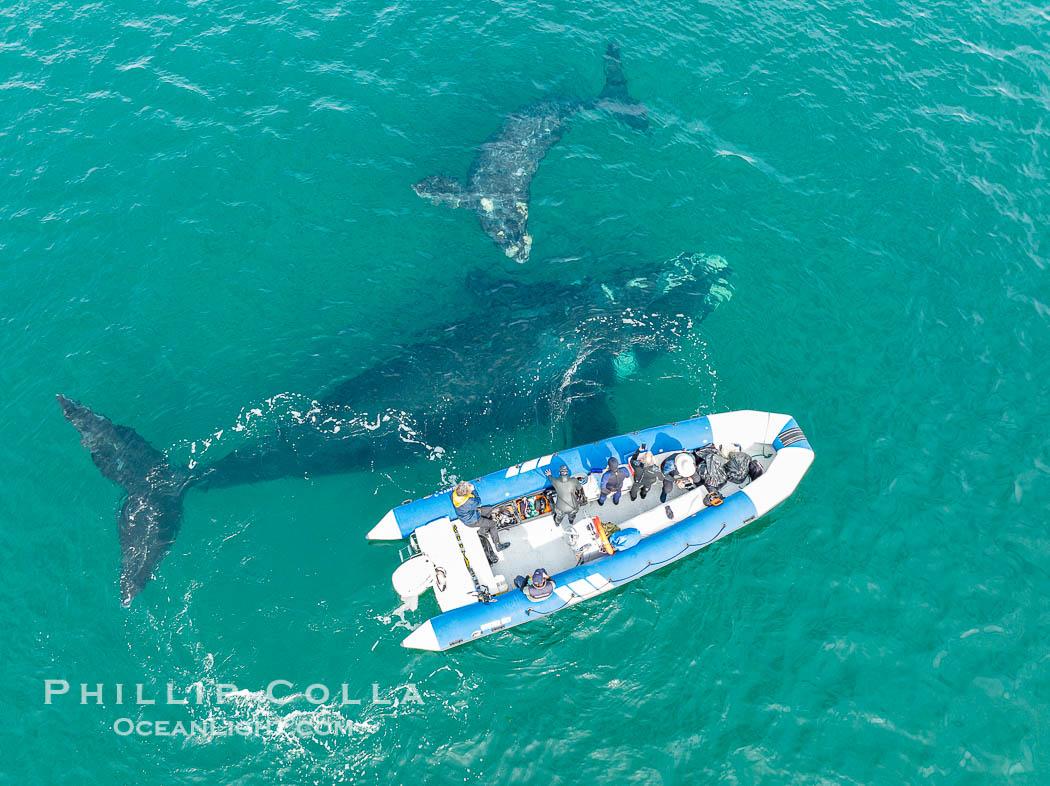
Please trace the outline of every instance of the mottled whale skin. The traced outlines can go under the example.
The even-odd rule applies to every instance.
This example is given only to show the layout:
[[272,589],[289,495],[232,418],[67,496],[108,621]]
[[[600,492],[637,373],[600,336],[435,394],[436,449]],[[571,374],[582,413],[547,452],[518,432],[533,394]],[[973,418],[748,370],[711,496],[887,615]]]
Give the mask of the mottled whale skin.
[[467,319],[428,333],[435,338],[403,347],[394,357],[333,386],[303,412],[277,423],[273,433],[259,435],[211,463],[204,459],[188,467],[173,467],[166,456],[129,427],[116,424],[78,402],[59,394],[59,404],[102,474],[123,488],[126,495],[118,515],[122,556],[119,594],[125,606],[143,589],[170,548],[180,526],[184,495],[189,488],[217,488],[294,476],[310,476],[394,466],[419,453],[421,444],[451,448],[519,427],[550,429],[571,428],[571,443],[590,441],[618,431],[606,400],[618,374],[634,371],[648,356],[676,348],[689,327],[729,296],[726,264],[717,258],[685,254],[661,264],[633,264],[616,279],[539,284],[496,279],[483,272],[468,277],[478,300]]
[[571,118],[582,110],[596,108],[604,110],[641,132],[648,130],[647,108],[629,96],[618,49],[614,44],[609,44],[604,61],[606,83],[597,99],[583,100],[555,97],[543,99],[518,109],[505,118],[498,132],[479,147],[470,167],[466,184],[444,175],[427,177],[413,186],[416,194],[437,204],[469,208],[475,212],[484,231],[512,259],[524,263],[529,257],[533,240],[527,231],[531,182],[541,162],[551,147],[561,139]]
[[153,571],[167,553],[178,531],[181,518],[183,492],[192,479],[188,472],[171,468],[166,457],[130,428],[115,424],[78,403],[59,394],[58,400],[65,416],[80,432],[82,443],[103,475],[124,488],[126,495],[117,516],[122,556],[120,587],[122,603],[127,605],[153,575]]

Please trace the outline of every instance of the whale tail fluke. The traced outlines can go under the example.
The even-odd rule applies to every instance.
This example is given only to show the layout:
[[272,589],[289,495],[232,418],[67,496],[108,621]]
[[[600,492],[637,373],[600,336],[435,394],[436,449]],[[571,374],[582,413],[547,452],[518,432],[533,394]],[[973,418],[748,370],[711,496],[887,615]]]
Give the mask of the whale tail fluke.
[[622,66],[618,44],[609,42],[604,58],[605,84],[599,96],[598,105],[635,130],[648,132],[649,128],[648,113],[645,105],[631,97],[627,88],[627,80]]
[[81,404],[60,394],[56,397],[67,420],[76,427],[81,436],[81,443],[89,452],[93,461],[105,477],[122,487],[126,496],[118,516],[122,554],[121,577],[121,604],[127,606],[151,578],[155,569],[169,550],[181,523],[183,494],[191,479],[187,473],[173,470],[164,454],[129,427],[118,425]]
[[413,189],[418,196],[431,200],[433,204],[442,204],[455,208],[468,205],[470,198],[462,183],[450,177],[442,175],[428,177],[413,185]]

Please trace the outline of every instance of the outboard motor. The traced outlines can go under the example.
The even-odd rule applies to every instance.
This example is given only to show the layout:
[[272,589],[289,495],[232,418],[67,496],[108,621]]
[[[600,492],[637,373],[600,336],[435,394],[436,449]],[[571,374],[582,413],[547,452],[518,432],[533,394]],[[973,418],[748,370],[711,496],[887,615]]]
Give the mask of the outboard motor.
[[433,564],[425,556],[417,556],[403,562],[394,572],[392,576],[392,582],[395,590],[408,610],[414,611],[418,608],[418,596],[436,583],[436,572]]

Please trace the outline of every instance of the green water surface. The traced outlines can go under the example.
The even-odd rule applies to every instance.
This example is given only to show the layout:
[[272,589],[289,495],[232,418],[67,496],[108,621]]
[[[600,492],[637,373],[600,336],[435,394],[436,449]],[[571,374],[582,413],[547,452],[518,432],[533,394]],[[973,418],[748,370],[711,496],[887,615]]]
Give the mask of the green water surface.
[[[90,3],[17,0],[0,9],[0,468],[0,668],[0,779],[12,783],[706,783],[1046,783],[1050,777],[1050,514],[1050,278],[1048,274],[1050,15],[1032,2],[503,3],[106,0]],[[549,432],[513,429],[367,472],[188,493],[182,531],[169,557],[130,611],[118,605],[117,489],[98,473],[53,399],[61,391],[128,425],[182,461],[279,395],[309,398],[455,319],[469,299],[463,273],[477,268],[528,282],[607,271],[685,251],[720,255],[732,266],[734,295],[697,328],[690,342],[609,391],[622,431],[720,410],[761,409],[794,414],[813,443],[818,460],[791,501],[738,534],[602,600],[444,654],[406,651],[389,577],[398,546],[366,544],[363,533],[399,501],[560,447]],[[601,54],[608,39],[619,40],[632,93],[648,105],[654,133],[644,137],[594,112],[579,117],[532,181],[532,260],[524,267],[505,259],[468,214],[424,203],[409,186],[430,173],[465,175],[474,150],[513,108],[546,95],[594,96],[602,85]],[[112,727],[118,719],[270,720],[285,728],[255,736],[121,737]],[[350,687],[351,698],[390,697],[416,685],[423,705],[272,705],[261,693],[275,679]],[[162,695],[167,684],[205,686],[206,702],[181,708],[113,704],[115,682]],[[73,694],[44,705],[44,679],[107,685],[107,706],[81,705]],[[290,721],[326,711],[360,723],[348,737],[298,735]],[[243,692],[219,705],[215,687],[232,682]],[[413,626],[437,610],[432,600],[405,618]]]

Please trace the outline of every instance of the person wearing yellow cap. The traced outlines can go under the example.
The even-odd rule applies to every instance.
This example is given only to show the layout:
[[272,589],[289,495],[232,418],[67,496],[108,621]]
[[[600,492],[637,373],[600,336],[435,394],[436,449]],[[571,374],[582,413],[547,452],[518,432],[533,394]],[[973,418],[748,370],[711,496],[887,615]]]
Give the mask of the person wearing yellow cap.
[[495,551],[501,551],[511,544],[500,542],[497,523],[489,516],[492,509],[488,506],[482,506],[480,498],[473,484],[467,481],[461,481],[454,487],[451,497],[457,516],[464,525],[477,529],[491,541]]

